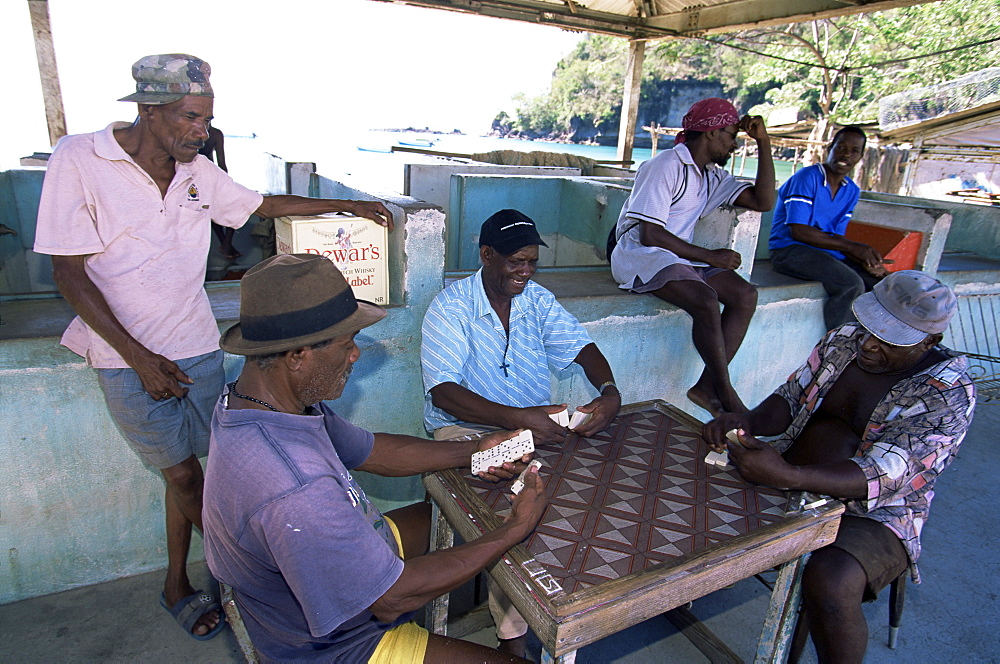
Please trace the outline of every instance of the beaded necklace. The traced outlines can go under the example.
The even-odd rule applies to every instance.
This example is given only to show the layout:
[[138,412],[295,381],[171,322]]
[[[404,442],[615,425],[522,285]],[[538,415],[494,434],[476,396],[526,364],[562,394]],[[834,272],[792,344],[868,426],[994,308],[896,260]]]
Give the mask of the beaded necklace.
[[241,394],[235,390],[236,381],[228,385],[231,394],[239,398],[259,404],[264,406],[275,412],[282,412],[267,402]]

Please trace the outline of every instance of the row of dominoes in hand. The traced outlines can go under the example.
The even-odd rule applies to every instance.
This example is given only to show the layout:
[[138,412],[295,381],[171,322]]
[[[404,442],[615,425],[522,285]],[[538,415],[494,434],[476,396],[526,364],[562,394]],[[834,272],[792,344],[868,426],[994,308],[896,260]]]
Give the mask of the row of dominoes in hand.
[[[710,451],[705,458],[705,463],[725,468],[730,468],[728,453],[727,451],[720,452]],[[726,438],[733,443],[740,444],[737,429],[732,429],[726,433]]]
[[473,475],[488,471],[489,467],[500,467],[504,463],[514,461],[535,450],[532,432],[526,429],[516,436],[486,450],[473,453],[472,457],[471,468]]
[[593,418],[593,413],[584,413],[576,409],[570,417],[568,407],[556,413],[550,413],[549,416],[554,422],[561,426],[574,430],[588,423]]

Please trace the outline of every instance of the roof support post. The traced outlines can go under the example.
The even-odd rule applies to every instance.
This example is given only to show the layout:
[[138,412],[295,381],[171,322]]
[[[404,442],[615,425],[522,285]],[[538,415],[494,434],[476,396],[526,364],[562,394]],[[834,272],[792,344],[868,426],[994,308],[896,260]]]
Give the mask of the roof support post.
[[922,155],[924,138],[923,136],[917,136],[913,141],[910,149],[902,180],[902,185],[897,193],[904,196],[913,196],[913,189]]
[[631,40],[629,44],[628,56],[626,68],[620,126],[617,159],[624,162],[631,162],[637,123],[642,71],[646,42],[642,40]]
[[28,4],[34,36],[34,41],[44,100],[50,145],[54,146],[58,140],[67,134],[65,116],[56,64],[55,54],[49,19],[48,0],[28,0]]

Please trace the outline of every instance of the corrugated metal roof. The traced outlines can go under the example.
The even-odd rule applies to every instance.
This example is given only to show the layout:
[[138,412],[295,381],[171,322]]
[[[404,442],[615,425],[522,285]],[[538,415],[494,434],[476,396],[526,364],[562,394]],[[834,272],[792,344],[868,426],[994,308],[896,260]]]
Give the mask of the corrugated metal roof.
[[876,11],[925,3],[932,0],[611,0],[375,0],[469,13],[506,19],[549,25],[566,29],[609,34],[638,39],[649,39],[698,36],[849,14]]

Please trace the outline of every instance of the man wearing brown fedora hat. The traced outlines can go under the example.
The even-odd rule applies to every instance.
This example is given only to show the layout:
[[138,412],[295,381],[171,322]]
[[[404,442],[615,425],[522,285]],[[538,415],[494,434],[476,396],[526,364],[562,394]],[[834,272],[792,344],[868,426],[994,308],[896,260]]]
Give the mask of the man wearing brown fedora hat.
[[137,91],[121,100],[139,103],[136,121],[114,123],[96,133],[67,136],[60,140],[48,163],[40,204],[34,251],[52,256],[54,282],[77,314],[61,340],[95,368],[110,411],[124,437],[146,464],[158,469],[164,478],[168,569],[160,602],[192,637],[199,639],[213,638],[224,627],[218,605],[210,594],[195,591],[188,580],[186,565],[192,526],[201,527],[202,470],[197,458],[207,453],[209,412],[224,383],[217,325],[204,289],[212,221],[228,227],[240,227],[253,213],[265,217],[346,211],[391,227],[392,217],[382,203],[312,199],[293,196],[263,196],[234,182],[224,171],[199,153],[207,137],[214,99],[208,63],[187,54],[145,56],[132,66]]
[[[852,308],[857,320],[829,331],[807,360],[777,391],[748,413],[726,413],[705,425],[704,437],[719,451],[728,448],[729,457],[746,479],[778,488],[807,491],[844,500],[846,507],[835,542],[812,553],[803,576],[804,613],[820,661],[861,662],[869,637],[861,606],[909,568],[914,581],[919,582],[916,562],[920,554],[920,534],[927,517],[936,480],[954,458],[970,424],[976,397],[966,358],[939,345],[958,304],[954,293],[937,279],[922,272],[909,270],[892,273],[854,301]],[[727,443],[725,434],[737,428],[739,443]],[[754,436],[779,436],[770,446]]]
[[[513,500],[511,516],[499,527],[468,544],[428,553],[430,506],[423,502],[382,514],[369,500],[350,472],[361,470],[385,476],[404,476],[470,464],[472,454],[510,437],[508,432],[496,432],[479,441],[428,441],[412,437],[365,431],[335,414],[323,401],[339,398],[360,354],[354,335],[386,315],[381,307],[358,300],[333,263],[317,255],[279,255],[250,269],[242,280],[240,322],[225,333],[220,344],[225,351],[247,357],[241,374],[216,404],[205,487],[205,550],[210,569],[218,579],[232,586],[254,646],[267,660],[381,662],[509,662],[524,661],[479,645],[433,635],[410,622],[410,613],[436,597],[464,583],[532,532],[547,507],[543,484],[536,471],[528,475],[524,488]],[[485,479],[508,479],[524,468],[524,459],[484,473]]]

